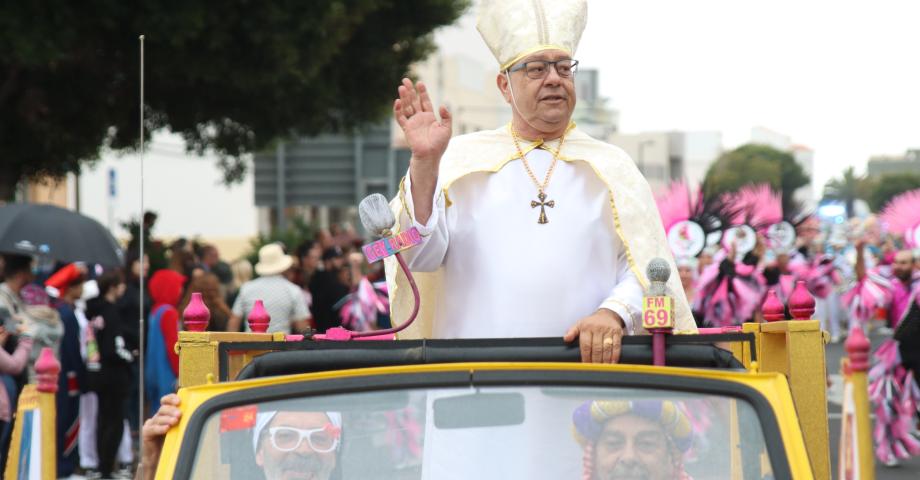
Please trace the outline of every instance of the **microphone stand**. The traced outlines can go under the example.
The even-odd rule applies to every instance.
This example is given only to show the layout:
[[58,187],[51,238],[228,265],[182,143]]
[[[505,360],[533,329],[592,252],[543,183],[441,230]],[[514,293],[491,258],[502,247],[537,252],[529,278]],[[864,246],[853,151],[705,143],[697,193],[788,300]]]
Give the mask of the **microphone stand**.
[[413,323],[417,316],[420,308],[420,294],[416,283],[412,274],[400,252],[394,254],[401,269],[406,276],[413,294],[414,304],[413,309],[408,319],[399,326],[386,329],[366,331],[367,332],[355,332],[342,327],[337,327],[330,329],[324,334],[313,335],[313,338],[319,340],[342,341],[347,341],[355,339],[362,339],[366,340],[375,339],[385,339],[403,330]]
[[351,338],[360,338],[378,336],[393,335],[403,330],[413,323],[418,314],[420,307],[420,294],[415,281],[401,253],[397,252],[395,257],[401,269],[406,276],[413,294],[414,304],[413,309],[408,319],[399,326],[381,330],[375,330],[364,332],[354,332]]
[[666,350],[666,336],[671,333],[672,329],[668,328],[657,328],[651,330],[652,338],[653,366],[665,366]]

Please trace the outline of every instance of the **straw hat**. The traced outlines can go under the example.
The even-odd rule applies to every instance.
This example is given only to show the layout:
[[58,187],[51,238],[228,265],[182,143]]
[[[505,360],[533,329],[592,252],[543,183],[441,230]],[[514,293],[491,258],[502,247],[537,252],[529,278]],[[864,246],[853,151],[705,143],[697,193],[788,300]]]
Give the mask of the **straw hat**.
[[281,246],[275,242],[264,246],[259,251],[259,261],[255,267],[256,273],[261,276],[273,275],[282,273],[289,269],[294,264],[294,259],[290,256],[285,254]]

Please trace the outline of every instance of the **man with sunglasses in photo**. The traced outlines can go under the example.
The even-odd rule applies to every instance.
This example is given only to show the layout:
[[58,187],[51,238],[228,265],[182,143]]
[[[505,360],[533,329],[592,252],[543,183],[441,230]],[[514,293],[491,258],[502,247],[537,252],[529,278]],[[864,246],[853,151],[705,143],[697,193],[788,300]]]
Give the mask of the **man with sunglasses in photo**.
[[[256,464],[262,471],[266,480],[308,479],[313,480],[332,480],[337,478],[338,455],[341,448],[342,414],[337,412],[289,411],[290,410],[266,410],[256,413],[252,433],[252,444]],[[146,421],[142,430],[143,451],[142,468],[138,468],[136,479],[152,480],[155,476],[157,466],[167,432],[178,424],[181,416],[179,395],[169,394],[161,398],[161,406],[154,416]]]
[[[392,205],[397,218],[397,231],[417,227],[424,241],[404,253],[412,272],[438,272],[416,276],[422,295],[422,315],[402,337],[443,338],[482,338],[564,336],[567,342],[579,341],[583,362],[617,362],[623,333],[640,333],[645,268],[654,257],[664,258],[677,272],[648,182],[627,154],[615,146],[589,137],[571,121],[576,102],[575,78],[579,64],[574,55],[587,20],[586,0],[482,0],[476,27],[499,63],[496,86],[512,110],[511,123],[493,130],[452,137],[452,116],[446,107],[435,108],[425,83],[403,79],[392,110],[412,152],[409,170]],[[394,325],[404,321],[414,304],[405,276],[396,274],[395,260],[387,265]],[[676,304],[676,331],[695,331],[695,325],[677,275],[673,273],[668,283]]]
[[272,411],[258,413],[253,438],[256,464],[263,468],[266,480],[279,480],[291,478],[305,478],[315,480],[329,480],[337,465],[337,454],[341,432],[341,414],[334,412],[313,412]]

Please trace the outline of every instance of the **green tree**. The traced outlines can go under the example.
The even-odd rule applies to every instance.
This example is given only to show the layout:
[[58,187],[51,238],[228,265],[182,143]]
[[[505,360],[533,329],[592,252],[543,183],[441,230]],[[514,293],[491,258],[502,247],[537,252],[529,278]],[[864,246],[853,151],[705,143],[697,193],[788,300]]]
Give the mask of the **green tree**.
[[827,182],[825,186],[823,195],[825,199],[843,202],[845,206],[847,218],[853,217],[854,202],[858,199],[866,199],[871,191],[872,185],[865,177],[861,177],[856,175],[853,167],[848,167],[840,178],[835,178]]
[[774,191],[781,193],[784,211],[794,211],[795,202],[792,195],[798,188],[808,185],[810,181],[804,171],[791,154],[766,145],[754,144],[747,144],[724,153],[710,167],[705,177],[706,195],[718,195],[729,192],[734,192],[749,184],[769,184]]
[[81,164],[98,159],[101,149],[135,149],[139,131],[139,34],[145,34],[145,103],[147,132],[165,128],[178,133],[187,141],[190,151],[200,153],[210,149],[219,154],[227,182],[241,179],[246,171],[240,156],[263,148],[278,137],[347,130],[383,118],[389,110],[400,78],[408,73],[409,66],[433,51],[430,33],[437,27],[453,23],[467,6],[468,0],[210,0],[125,2],[112,0],[69,1],[53,0],[41,2],[2,2],[0,13],[0,199],[9,198],[16,183],[24,177],[43,174],[58,175],[79,171]]
[[877,213],[884,207],[886,203],[899,194],[915,189],[920,188],[920,174],[908,173],[889,173],[881,176],[873,181],[867,200],[871,209]]
[[310,224],[299,218],[294,218],[286,229],[282,231],[274,229],[268,234],[260,234],[255,238],[250,241],[250,249],[244,254],[243,258],[247,259],[251,264],[255,265],[258,261],[258,251],[264,246],[270,243],[280,243],[284,245],[289,254],[293,255],[295,250],[303,243],[315,239],[318,229],[316,225]]

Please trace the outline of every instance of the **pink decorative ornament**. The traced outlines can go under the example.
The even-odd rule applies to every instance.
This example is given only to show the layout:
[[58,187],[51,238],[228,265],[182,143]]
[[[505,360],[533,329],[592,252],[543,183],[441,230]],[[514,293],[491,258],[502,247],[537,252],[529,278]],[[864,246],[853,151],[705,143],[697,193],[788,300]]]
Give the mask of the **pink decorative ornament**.
[[38,383],[37,388],[39,392],[48,393],[56,393],[58,390],[58,381],[61,365],[55,357],[52,349],[48,347],[43,347],[35,365],[36,374]]
[[790,311],[794,320],[811,320],[815,310],[816,303],[814,298],[807,289],[805,281],[796,281],[796,286],[791,295],[790,294],[789,305]]
[[853,372],[867,372],[870,364],[869,359],[869,353],[871,346],[862,329],[857,326],[851,330],[844,346],[848,354],[849,362],[849,370]]
[[210,319],[210,312],[203,300],[200,292],[194,292],[191,297],[190,302],[183,312],[183,321],[186,331],[201,332],[205,331]]
[[251,331],[257,333],[265,333],[270,323],[271,318],[265,309],[262,300],[256,300],[252,309],[249,314],[248,319],[249,326]]
[[762,307],[762,311],[764,319],[769,322],[780,321],[785,320],[785,308],[783,303],[779,299],[776,293],[775,289],[770,289],[768,292]]

